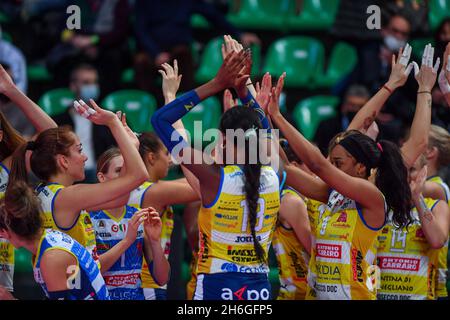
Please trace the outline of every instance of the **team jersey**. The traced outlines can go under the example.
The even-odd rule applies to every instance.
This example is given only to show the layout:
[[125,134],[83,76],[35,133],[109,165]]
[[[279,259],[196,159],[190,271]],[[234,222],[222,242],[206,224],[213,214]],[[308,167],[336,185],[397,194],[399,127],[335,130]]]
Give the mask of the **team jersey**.
[[[437,263],[438,258],[437,251],[432,249],[425,237],[418,214],[417,209],[413,208],[411,212],[413,219],[413,223],[406,228],[399,229],[394,226],[392,220],[392,212],[389,213],[387,223],[378,237],[378,244],[377,263],[380,269],[381,280],[378,292],[378,299],[387,300],[407,300],[411,299],[416,300],[435,299],[435,275],[437,271]],[[427,198],[424,202],[431,211],[440,200],[434,200]]]
[[375,260],[377,235],[379,230],[367,226],[364,219],[361,206],[353,200],[345,197],[332,189],[327,204],[321,208],[315,233],[312,238],[311,258],[309,266],[307,299],[334,300],[376,300],[376,292],[371,272]]
[[[244,188],[245,179],[243,170],[238,166],[230,165],[221,168],[221,183],[215,200],[211,205],[201,207],[198,218],[199,234],[199,252],[197,268],[197,274],[207,274],[231,272],[258,273],[265,273],[269,272],[268,264],[259,262],[254,249],[253,239],[251,235],[247,203]],[[270,167],[263,166],[261,170],[258,205],[257,210],[257,219],[255,227],[256,236],[267,256],[272,239],[280,204],[279,180],[275,171]]]
[[[441,248],[437,249],[438,253],[438,271],[436,274],[436,294],[437,298],[443,298],[448,296],[447,287],[446,288],[448,265],[448,247],[449,241],[447,241],[445,245]],[[444,190],[446,197],[447,204],[450,206],[450,190],[447,184],[443,181],[441,177],[438,176],[428,177],[427,181],[436,183],[440,185]]]
[[[298,239],[293,229],[285,227],[279,220],[273,236],[272,246],[277,258],[280,282],[280,290],[277,299],[280,300],[302,300],[305,298],[306,290],[306,283],[309,258],[307,253]],[[282,191],[282,197],[290,193],[296,197],[302,198],[294,189],[287,188]]]
[[[161,216],[162,227],[161,236],[161,247],[163,248],[166,259],[169,257],[170,251],[171,236],[174,228],[173,209],[169,205],[163,212]],[[140,186],[131,192],[129,197],[128,204],[129,205],[136,208],[142,208],[143,203],[146,191],[153,185],[153,182],[145,182]],[[168,285],[159,286],[155,281],[149,271],[149,268],[145,259],[144,259],[142,267],[142,272],[141,276],[143,288],[157,289],[158,288],[162,289],[166,289]]]
[[308,217],[310,221],[311,233],[314,234],[319,216],[319,212],[321,211],[321,207],[326,207],[324,206],[326,205],[319,201],[311,199],[305,197],[304,199],[305,205],[306,203],[308,213]]
[[[10,242],[5,239],[0,238],[0,286],[4,287],[9,291],[13,291],[14,264],[14,248]],[[9,170],[4,164],[0,162],[0,200],[4,197],[9,178]]]
[[46,251],[53,250],[62,250],[68,252],[76,258],[77,264],[72,270],[66,271],[73,274],[68,282],[70,293],[67,299],[72,300],[109,300],[108,291],[97,264],[93,259],[91,253],[86,250],[82,245],[68,235],[57,230],[45,229],[39,242],[36,256],[33,259],[34,277],[36,282],[40,284],[46,295],[50,297],[47,287],[42,276],[40,266],[42,257]]
[[99,264],[96,246],[95,234],[93,226],[88,212],[84,210],[81,211],[78,218],[70,228],[62,228],[57,225],[54,219],[54,203],[58,194],[64,187],[63,185],[55,183],[41,183],[36,188],[37,195],[41,202],[43,217],[43,228],[48,228],[62,231],[62,232],[66,233],[82,245],[91,253],[94,260]]
[[[111,300],[145,300],[141,286],[141,273],[143,260],[144,231],[143,224],[140,224],[135,241],[107,271],[102,274],[109,292]],[[138,209],[128,206],[124,206],[122,216],[117,219],[106,210],[90,212],[90,216],[92,220],[95,230],[97,250],[100,256],[105,253],[126,237],[128,223]]]
[[193,251],[190,265],[190,269],[191,277],[189,281],[186,286],[187,300],[193,300],[197,282],[197,273],[196,273],[198,257],[198,253],[194,251]]

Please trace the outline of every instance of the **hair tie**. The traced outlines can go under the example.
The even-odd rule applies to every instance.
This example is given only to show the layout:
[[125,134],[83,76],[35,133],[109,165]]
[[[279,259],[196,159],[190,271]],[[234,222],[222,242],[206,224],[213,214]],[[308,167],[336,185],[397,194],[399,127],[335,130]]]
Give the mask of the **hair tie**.
[[34,151],[36,148],[36,142],[34,141],[28,141],[27,143],[26,150]]
[[377,143],[377,146],[381,153],[383,153],[383,149],[380,143]]

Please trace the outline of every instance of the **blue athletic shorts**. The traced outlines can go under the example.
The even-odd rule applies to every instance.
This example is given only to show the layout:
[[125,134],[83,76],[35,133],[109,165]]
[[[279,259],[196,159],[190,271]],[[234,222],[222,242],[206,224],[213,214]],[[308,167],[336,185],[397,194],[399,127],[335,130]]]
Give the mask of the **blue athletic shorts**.
[[144,288],[143,290],[145,298],[145,300],[166,300],[167,298],[167,290],[165,289],[160,289]]
[[199,274],[197,278],[197,282],[193,300],[270,300],[272,297],[270,283],[268,279],[268,275],[264,273],[250,273],[228,272],[227,273],[205,274]]

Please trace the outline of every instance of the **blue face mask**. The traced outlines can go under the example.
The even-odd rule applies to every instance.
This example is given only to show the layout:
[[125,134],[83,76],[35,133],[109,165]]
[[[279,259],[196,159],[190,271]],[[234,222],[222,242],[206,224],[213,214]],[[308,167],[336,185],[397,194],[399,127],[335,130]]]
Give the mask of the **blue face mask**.
[[92,99],[94,100],[98,98],[100,93],[99,86],[96,84],[87,84],[89,85],[85,85],[81,86],[80,93],[80,98],[86,102],[90,100],[88,99]]

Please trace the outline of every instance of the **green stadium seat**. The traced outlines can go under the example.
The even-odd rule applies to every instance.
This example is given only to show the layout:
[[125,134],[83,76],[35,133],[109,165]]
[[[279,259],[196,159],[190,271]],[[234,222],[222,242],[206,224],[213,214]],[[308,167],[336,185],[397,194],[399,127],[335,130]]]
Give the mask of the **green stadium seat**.
[[339,101],[338,97],[332,96],[313,96],[299,102],[294,109],[293,114],[293,118],[297,127],[307,139],[312,140],[314,136],[318,126],[321,121],[331,118],[337,114],[337,108]]
[[266,57],[265,64],[262,71],[268,72],[273,76],[279,77],[285,70],[287,74],[285,82],[285,87],[305,87],[314,88],[314,84],[313,79],[314,75],[323,70],[324,56],[324,49],[322,44],[319,40],[310,37],[294,36],[290,36],[278,40],[271,44],[268,50]]
[[299,14],[295,15],[288,15],[288,26],[290,30],[327,30],[333,25],[335,18],[339,5],[339,0],[303,0],[303,4]]
[[124,83],[132,83],[134,80],[134,73],[135,75],[133,68],[127,68],[123,70],[121,77],[121,82]]
[[114,112],[121,111],[127,114],[126,115],[128,124],[133,131],[140,132],[151,131],[152,128],[150,120],[152,115],[156,109],[157,105],[155,98],[151,95],[145,92],[138,90],[121,90],[109,94],[102,102],[102,107],[103,107]]
[[352,46],[344,42],[338,42],[334,47],[329,58],[327,70],[323,74],[318,72],[314,80],[318,87],[332,87],[339,81],[347,75],[352,72],[356,65],[358,60],[357,53],[356,49]]
[[32,263],[32,254],[27,250],[23,248],[19,248],[21,249],[15,249],[15,266],[14,268],[16,273],[31,273],[33,272]]
[[445,18],[450,17],[450,0],[430,0],[428,4],[428,18],[430,26],[430,28],[434,31],[440,24]]
[[[222,108],[218,98],[213,96],[203,101],[194,108],[182,118],[185,129],[190,133],[191,143],[194,143],[194,146],[203,146],[205,143],[206,145],[218,140],[205,141],[204,143],[202,140],[204,132],[208,129],[213,128],[218,128],[219,123],[222,112]],[[199,125],[195,126],[195,121],[201,121],[201,128]],[[217,136],[214,136],[214,139],[217,139]]]
[[413,56],[414,57],[419,60],[420,62],[422,57],[425,46],[430,43],[434,46],[434,40],[431,38],[418,38],[416,39],[408,41],[412,48],[412,52]]
[[1,33],[1,39],[7,42],[12,43],[12,37],[10,33],[3,31]]
[[[204,83],[212,79],[216,74],[223,62],[221,51],[221,46],[223,43],[223,37],[218,37],[213,39],[206,45],[202,55],[200,59],[200,65],[197,72],[195,76],[197,83]],[[261,49],[260,45],[254,44],[251,46],[253,63],[252,70],[252,76],[258,76],[261,64]]]
[[288,15],[293,13],[289,10],[291,7],[291,0],[240,0],[241,5],[236,13],[230,13],[228,16],[228,20],[234,25],[240,28],[267,30],[284,30],[287,28],[286,19]]
[[191,27],[199,29],[206,29],[210,28],[210,25],[208,21],[201,15],[197,14],[193,14],[190,21]]
[[53,77],[48,71],[46,67],[44,65],[38,64],[27,65],[27,75],[30,81],[42,81],[42,82],[46,81],[50,81]]
[[6,24],[10,22],[11,20],[9,16],[5,13],[1,11],[0,12],[0,24]]
[[47,92],[40,98],[38,103],[41,108],[50,116],[55,116],[60,114],[66,111],[70,107],[71,107],[73,102],[75,98],[73,93],[69,89],[65,88],[60,88],[58,89],[54,89]]

